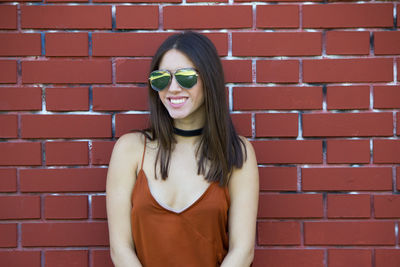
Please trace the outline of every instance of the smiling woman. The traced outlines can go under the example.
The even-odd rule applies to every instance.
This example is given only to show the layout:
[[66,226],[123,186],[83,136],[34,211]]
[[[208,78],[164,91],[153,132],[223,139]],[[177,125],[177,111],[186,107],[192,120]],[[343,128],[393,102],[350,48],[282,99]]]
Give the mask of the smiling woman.
[[132,133],[122,136],[115,145],[110,163],[107,181],[107,207],[112,261],[117,266],[143,266],[148,267],[171,266],[213,267],[217,266],[242,267],[249,266],[253,260],[257,209],[258,203],[258,177],[257,164],[252,146],[246,139],[237,135],[232,123],[227,106],[222,66],[214,46],[209,39],[199,33],[186,32],[171,36],[161,45],[153,58],[149,78],[150,128],[138,133]]

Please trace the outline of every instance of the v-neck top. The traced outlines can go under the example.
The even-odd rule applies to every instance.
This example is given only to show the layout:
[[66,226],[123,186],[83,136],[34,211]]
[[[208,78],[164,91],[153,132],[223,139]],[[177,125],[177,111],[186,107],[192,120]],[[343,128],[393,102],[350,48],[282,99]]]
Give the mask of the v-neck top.
[[189,205],[180,211],[174,210],[160,202],[152,195],[143,166],[145,152],[144,148],[141,166],[132,193],[132,203],[131,218],[132,234],[136,253],[143,267],[161,267],[165,266],[172,267],[219,267],[228,251],[228,213],[230,202],[228,188],[219,186],[216,182],[211,183],[202,195]]

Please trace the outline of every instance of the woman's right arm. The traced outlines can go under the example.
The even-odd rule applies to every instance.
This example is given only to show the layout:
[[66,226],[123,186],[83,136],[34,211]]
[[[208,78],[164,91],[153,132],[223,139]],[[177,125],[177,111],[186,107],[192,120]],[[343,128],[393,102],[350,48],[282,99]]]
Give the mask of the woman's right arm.
[[141,159],[140,151],[143,152],[143,142],[139,133],[133,133],[122,136],[117,142],[114,147],[109,165],[107,177],[106,194],[107,211],[110,245],[110,250],[112,261],[116,267],[140,267],[142,266],[135,253],[131,229],[131,194],[136,178],[136,170]]

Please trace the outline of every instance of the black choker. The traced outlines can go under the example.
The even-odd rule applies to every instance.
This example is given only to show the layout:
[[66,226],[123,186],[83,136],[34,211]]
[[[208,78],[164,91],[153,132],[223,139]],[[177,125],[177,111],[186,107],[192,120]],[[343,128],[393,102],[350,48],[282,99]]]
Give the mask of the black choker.
[[202,134],[203,128],[192,130],[184,130],[173,127],[173,130],[174,134],[181,136],[188,137],[198,136]]

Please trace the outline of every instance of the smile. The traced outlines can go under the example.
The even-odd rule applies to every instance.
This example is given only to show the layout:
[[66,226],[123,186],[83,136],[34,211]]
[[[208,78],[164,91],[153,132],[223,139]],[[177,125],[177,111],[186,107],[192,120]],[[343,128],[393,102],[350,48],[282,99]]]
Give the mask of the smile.
[[170,102],[173,104],[181,104],[185,102],[187,98],[169,98]]

